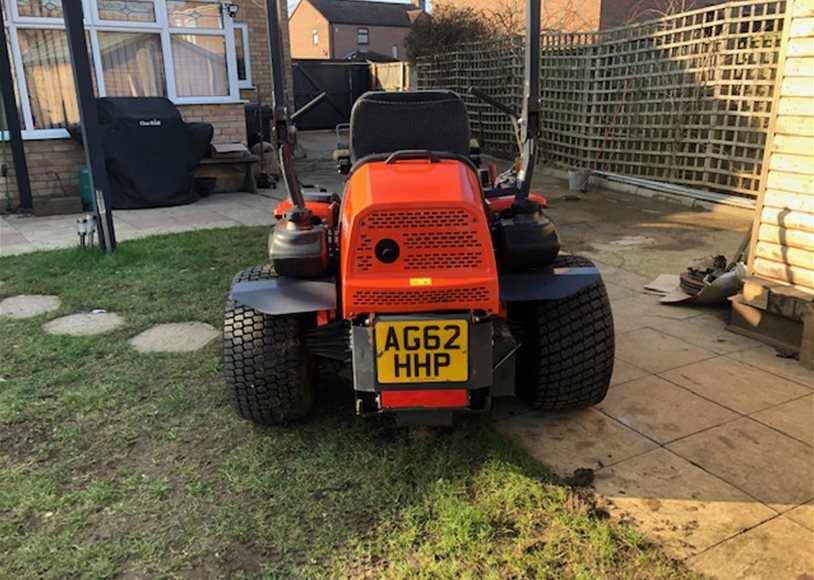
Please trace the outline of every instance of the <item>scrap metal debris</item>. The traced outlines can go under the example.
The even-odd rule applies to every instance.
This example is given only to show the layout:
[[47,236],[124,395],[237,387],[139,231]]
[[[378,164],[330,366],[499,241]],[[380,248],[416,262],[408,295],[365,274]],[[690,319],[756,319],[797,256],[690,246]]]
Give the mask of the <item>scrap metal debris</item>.
[[718,255],[693,260],[688,267],[687,270],[680,275],[680,288],[686,293],[694,296],[700,293],[706,286],[711,285],[714,281],[725,273],[727,264],[726,259],[723,255]]
[[647,291],[663,295],[659,302],[667,304],[679,304],[712,305],[725,303],[729,297],[739,292],[746,274],[746,266],[741,262],[727,266],[726,258],[721,255],[712,255],[691,261],[686,270],[678,276],[665,274],[658,277],[643,288]]

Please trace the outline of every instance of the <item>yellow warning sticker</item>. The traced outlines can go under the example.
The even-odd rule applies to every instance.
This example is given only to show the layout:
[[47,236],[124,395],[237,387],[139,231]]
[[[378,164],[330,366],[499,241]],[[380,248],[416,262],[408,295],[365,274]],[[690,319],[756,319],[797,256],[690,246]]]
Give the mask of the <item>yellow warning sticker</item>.
[[409,278],[409,286],[428,286],[432,285],[432,278],[426,277],[422,277],[418,278]]

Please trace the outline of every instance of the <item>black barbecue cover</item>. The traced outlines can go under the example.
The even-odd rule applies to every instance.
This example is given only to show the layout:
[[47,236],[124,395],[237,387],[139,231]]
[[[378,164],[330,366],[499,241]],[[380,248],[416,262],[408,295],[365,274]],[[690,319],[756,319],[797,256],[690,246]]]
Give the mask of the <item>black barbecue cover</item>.
[[213,133],[212,125],[205,123],[185,123],[174,103],[164,98],[156,97],[97,98],[100,126],[111,190],[112,205],[114,209],[130,209],[180,205],[195,202],[198,198],[193,184],[192,170],[208,152]]

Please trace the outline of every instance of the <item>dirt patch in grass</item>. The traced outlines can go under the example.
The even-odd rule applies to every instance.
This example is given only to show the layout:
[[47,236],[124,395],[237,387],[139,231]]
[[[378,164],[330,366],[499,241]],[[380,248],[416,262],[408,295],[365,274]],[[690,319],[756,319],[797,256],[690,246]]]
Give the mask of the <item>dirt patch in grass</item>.
[[580,515],[595,519],[607,519],[611,517],[608,511],[608,505],[605,499],[585,489],[573,489],[568,492],[566,499],[564,503],[564,508],[571,513]]
[[252,546],[237,542],[222,550],[215,553],[211,559],[190,568],[179,570],[178,576],[191,579],[210,578],[233,578],[238,571],[248,575],[255,575],[261,572],[264,567],[274,562],[274,556],[263,552]]
[[52,430],[45,424],[32,421],[23,421],[15,423],[0,425],[0,453],[8,456],[14,461],[22,461],[34,455],[35,451],[40,445],[49,441],[52,436]]

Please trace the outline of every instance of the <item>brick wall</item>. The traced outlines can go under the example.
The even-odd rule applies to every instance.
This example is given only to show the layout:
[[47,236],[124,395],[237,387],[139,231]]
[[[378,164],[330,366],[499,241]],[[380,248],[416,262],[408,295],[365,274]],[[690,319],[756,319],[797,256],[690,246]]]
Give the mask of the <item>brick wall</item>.
[[[79,195],[78,169],[85,164],[84,152],[81,147],[71,139],[61,139],[57,140],[33,140],[24,142],[24,147],[26,154],[33,197],[68,196],[73,197]],[[11,161],[9,147],[9,193],[16,207],[18,201],[16,179],[13,163]],[[2,199],[2,206],[5,207],[6,200]],[[5,198],[5,189],[3,185],[3,195]]]
[[[289,24],[289,32],[292,39],[292,47],[291,52],[292,58],[301,59],[325,59],[332,58],[331,36],[329,24],[319,11],[314,8],[307,0],[302,0],[295,9]],[[318,45],[313,44],[313,29],[318,31]]]
[[[541,7],[541,25],[544,30],[555,30],[565,32],[585,32],[598,30],[600,25],[600,11],[603,4],[619,2],[624,0],[546,0]],[[507,16],[511,13],[511,20],[517,27],[517,32],[523,34],[525,27],[525,0],[503,0],[499,3],[492,0],[436,0],[433,5],[434,9],[444,6],[470,7],[488,14],[499,13]]]
[[[249,50],[251,62],[252,78],[254,89],[241,89],[241,97],[251,102],[257,102],[257,93],[259,89],[261,101],[265,104],[270,104],[272,92],[270,53],[267,18],[265,2],[258,0],[236,0],[240,8],[235,20],[236,23],[247,23],[249,34]],[[288,103],[293,103],[293,76],[291,64],[291,45],[286,0],[278,0],[280,8],[280,26],[282,34],[282,40],[285,57],[284,80]]]
[[[410,27],[397,27],[361,25],[335,24],[331,35],[332,43],[332,56],[336,59],[342,59],[348,54],[356,50],[365,48],[370,51],[391,56],[391,50],[394,45],[398,47],[398,57],[405,58],[404,41]],[[369,43],[365,45],[359,45],[357,33],[359,28],[367,28]]]
[[246,133],[244,104],[240,103],[228,104],[186,105],[177,105],[185,122],[202,122],[211,123],[214,129],[213,142],[229,143],[246,141]]
[[[600,28],[604,30],[611,28],[620,27],[631,23],[654,19],[680,12],[688,11],[723,3],[727,0],[684,0],[680,2],[671,2],[667,0],[604,0],[601,7]],[[676,7],[673,11],[668,10],[671,5]]]

